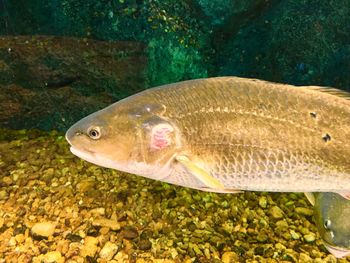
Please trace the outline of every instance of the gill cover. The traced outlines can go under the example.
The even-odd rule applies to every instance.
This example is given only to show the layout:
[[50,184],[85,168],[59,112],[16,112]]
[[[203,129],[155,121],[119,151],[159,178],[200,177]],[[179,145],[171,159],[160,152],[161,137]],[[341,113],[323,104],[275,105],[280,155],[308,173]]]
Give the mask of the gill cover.
[[130,117],[134,119],[138,126],[138,136],[139,140],[138,144],[141,148],[142,155],[145,163],[152,164],[163,164],[167,161],[181,148],[182,144],[180,132],[174,123],[173,123],[163,116],[166,111],[166,107],[163,105],[151,104],[147,104],[133,110]]

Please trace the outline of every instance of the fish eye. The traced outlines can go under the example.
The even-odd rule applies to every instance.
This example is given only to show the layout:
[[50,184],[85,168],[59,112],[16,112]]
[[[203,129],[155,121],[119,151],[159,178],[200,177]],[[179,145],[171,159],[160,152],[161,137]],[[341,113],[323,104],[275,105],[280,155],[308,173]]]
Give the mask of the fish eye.
[[329,229],[331,225],[331,220],[328,220],[328,219],[324,221],[324,225],[325,229]]
[[100,128],[98,127],[91,127],[89,128],[87,133],[90,138],[96,140],[100,138],[101,136]]

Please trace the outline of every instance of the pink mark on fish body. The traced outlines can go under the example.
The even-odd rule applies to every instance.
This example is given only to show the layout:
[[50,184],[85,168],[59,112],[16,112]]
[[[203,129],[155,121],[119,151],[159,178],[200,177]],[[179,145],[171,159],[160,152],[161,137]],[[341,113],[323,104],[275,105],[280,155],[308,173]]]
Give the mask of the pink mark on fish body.
[[173,132],[173,128],[170,125],[166,124],[159,124],[152,129],[151,136],[151,140],[150,145],[151,149],[158,150],[164,149],[164,148],[168,147],[171,143],[170,133]]

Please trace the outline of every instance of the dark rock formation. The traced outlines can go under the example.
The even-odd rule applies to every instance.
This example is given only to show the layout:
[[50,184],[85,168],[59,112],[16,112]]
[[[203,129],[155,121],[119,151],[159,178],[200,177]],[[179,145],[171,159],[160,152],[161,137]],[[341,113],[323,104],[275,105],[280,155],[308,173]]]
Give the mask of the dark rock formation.
[[29,37],[0,37],[0,126],[14,128],[64,129],[78,119],[89,113],[127,96],[135,93],[145,88],[145,71],[146,61],[143,44],[131,42],[103,42],[84,39],[39,36]]

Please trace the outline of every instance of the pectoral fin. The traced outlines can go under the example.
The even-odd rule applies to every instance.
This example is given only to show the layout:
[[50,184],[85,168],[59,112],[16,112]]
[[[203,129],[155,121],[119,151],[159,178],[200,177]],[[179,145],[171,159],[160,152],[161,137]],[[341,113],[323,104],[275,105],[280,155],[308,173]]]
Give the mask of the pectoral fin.
[[216,189],[220,190],[224,190],[224,185],[218,180],[209,174],[208,172],[201,168],[190,160],[186,156],[180,155],[175,157],[176,160],[181,164],[194,176],[200,181],[208,188],[215,190]]
[[337,258],[341,258],[346,257],[350,255],[350,250],[343,248],[345,249],[341,248],[338,248],[331,246],[327,244],[324,244],[328,251],[332,254]]
[[311,204],[313,207],[315,204],[315,197],[313,193],[311,192],[304,192],[304,194],[308,200]]
[[350,200],[350,193],[337,193],[340,195],[344,198],[348,200]]

